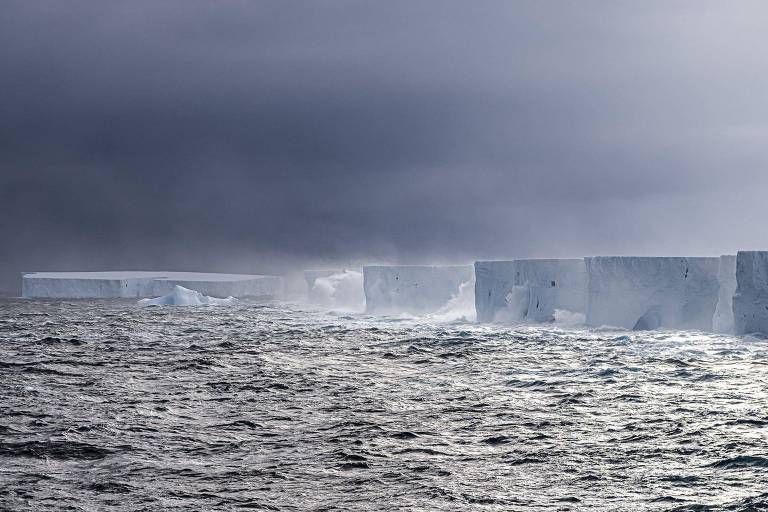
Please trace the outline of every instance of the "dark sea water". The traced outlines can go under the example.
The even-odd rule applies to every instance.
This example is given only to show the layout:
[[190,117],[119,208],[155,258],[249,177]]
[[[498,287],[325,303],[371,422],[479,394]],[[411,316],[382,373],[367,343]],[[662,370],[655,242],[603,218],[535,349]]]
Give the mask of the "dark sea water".
[[300,306],[243,304],[229,307],[137,307],[134,303],[117,301],[54,302],[10,300],[0,301],[0,510],[513,510],[768,510],[768,341],[680,332],[635,333],[546,327],[506,327],[422,319],[381,319],[308,310]]

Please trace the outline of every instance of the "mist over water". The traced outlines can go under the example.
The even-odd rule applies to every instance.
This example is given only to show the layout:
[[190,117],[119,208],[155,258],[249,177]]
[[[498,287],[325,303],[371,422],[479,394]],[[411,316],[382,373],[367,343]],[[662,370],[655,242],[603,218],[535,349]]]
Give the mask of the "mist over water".
[[118,301],[3,301],[0,322],[0,507],[12,510],[112,509],[117,510],[236,510],[242,508],[273,510],[691,510],[764,510],[768,505],[766,430],[768,346],[764,340],[690,332],[631,332],[542,325],[532,326],[479,325],[459,318],[374,317],[287,304],[236,304],[224,307],[144,307]]
[[363,312],[365,305],[365,297],[363,291],[363,275],[361,271],[346,270],[327,276],[318,277],[309,291],[310,302],[318,305],[349,312]]

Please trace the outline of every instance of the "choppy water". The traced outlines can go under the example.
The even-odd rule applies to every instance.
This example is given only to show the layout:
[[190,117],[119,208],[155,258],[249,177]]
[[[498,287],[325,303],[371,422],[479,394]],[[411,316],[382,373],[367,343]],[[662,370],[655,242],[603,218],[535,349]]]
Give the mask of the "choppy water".
[[220,308],[140,308],[126,302],[56,302],[0,301],[0,507],[12,510],[491,510],[768,510],[768,341],[679,332],[635,333],[564,330],[553,327],[507,327],[334,315],[290,306],[243,305]]

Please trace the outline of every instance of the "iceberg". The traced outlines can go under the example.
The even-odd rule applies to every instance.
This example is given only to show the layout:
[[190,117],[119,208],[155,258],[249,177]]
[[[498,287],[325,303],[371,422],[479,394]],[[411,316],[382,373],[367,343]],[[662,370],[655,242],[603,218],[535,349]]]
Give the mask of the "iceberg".
[[420,315],[438,312],[454,298],[459,296],[462,284],[472,282],[474,277],[472,267],[468,266],[363,266],[363,284],[367,312],[372,313],[390,314],[405,313]]
[[137,303],[142,306],[164,305],[183,306],[216,305],[229,305],[238,303],[237,299],[231,296],[223,299],[206,296],[199,292],[176,285],[171,293],[160,297],[140,299]]
[[225,297],[232,296],[238,298],[248,297],[267,300],[281,297],[283,285],[282,278],[277,276],[232,274],[170,272],[153,280],[151,296],[156,296],[169,293],[179,286],[201,292],[202,294],[217,297]]
[[711,331],[720,288],[718,277],[720,258],[716,257],[589,257],[585,259],[587,271],[587,296],[586,319],[588,326],[610,326],[638,330],[663,328]]
[[475,304],[478,322],[504,321],[509,322],[553,322],[560,311],[572,314],[583,314],[585,310],[586,272],[584,259],[521,259],[505,261],[479,261],[475,263]]
[[736,255],[722,255],[720,259],[718,273],[719,290],[718,295],[718,299],[713,318],[713,329],[715,333],[730,334],[734,333],[734,321],[733,300],[737,285],[736,278]]
[[733,310],[735,333],[739,335],[756,333],[768,334],[768,251],[738,251],[736,258],[736,291],[733,298]]
[[108,272],[40,272],[24,274],[22,280],[22,296],[26,298],[61,298],[65,299],[88,298],[133,298],[154,297],[171,293],[177,285],[200,292],[205,295],[221,297],[253,297],[267,299],[277,298],[282,290],[282,278],[277,276],[230,274],[184,272],[144,271],[110,271]]

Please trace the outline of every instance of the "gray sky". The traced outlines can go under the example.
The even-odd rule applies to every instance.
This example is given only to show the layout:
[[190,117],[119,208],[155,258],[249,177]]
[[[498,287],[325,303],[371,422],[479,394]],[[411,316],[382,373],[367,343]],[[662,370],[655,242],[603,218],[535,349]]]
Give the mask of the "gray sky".
[[462,262],[474,259],[605,254],[714,254],[767,247],[768,189],[768,4],[762,2],[420,1],[82,1],[0,0],[0,289],[18,294],[21,270],[155,269],[269,272],[340,262]]

